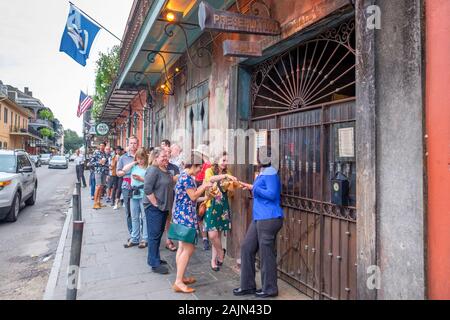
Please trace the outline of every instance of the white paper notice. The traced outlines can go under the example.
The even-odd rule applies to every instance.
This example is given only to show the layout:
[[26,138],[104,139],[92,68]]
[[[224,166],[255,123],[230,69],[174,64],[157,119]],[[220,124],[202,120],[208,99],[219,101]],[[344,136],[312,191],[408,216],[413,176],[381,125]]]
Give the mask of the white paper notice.
[[350,127],[346,128],[342,128],[338,129],[339,145],[339,157],[353,157],[355,156],[354,147],[354,129],[353,127]]

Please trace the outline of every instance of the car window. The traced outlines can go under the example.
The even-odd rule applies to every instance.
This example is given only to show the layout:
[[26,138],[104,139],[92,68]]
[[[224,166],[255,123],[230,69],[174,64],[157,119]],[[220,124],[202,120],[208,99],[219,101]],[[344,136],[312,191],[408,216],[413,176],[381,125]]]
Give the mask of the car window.
[[14,155],[0,155],[0,172],[12,173],[16,173],[16,159]]
[[31,165],[30,161],[28,159],[25,155],[19,155],[18,158],[18,168],[19,170],[25,167],[30,167]]
[[55,156],[51,159],[54,160],[65,160],[67,159],[63,156]]

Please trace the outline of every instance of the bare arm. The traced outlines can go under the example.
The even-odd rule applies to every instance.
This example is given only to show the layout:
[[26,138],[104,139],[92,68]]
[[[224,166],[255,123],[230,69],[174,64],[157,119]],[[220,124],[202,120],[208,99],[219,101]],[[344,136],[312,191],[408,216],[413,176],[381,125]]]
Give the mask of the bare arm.
[[157,200],[154,194],[153,193],[149,195],[147,195],[147,197],[148,199],[153,206],[156,207],[158,206]]
[[124,174],[125,174],[131,170],[134,166],[135,165],[137,164],[137,161],[134,161],[124,166],[122,170],[119,171],[124,172]]
[[199,188],[195,189],[187,189],[186,191],[188,195],[192,201],[197,201],[204,193],[206,189],[212,186],[213,185],[209,182],[204,182]]
[[237,178],[231,175],[227,174],[223,174],[221,175],[217,175],[213,176],[208,180],[213,183],[216,182],[226,179],[229,179],[233,181],[237,181]]

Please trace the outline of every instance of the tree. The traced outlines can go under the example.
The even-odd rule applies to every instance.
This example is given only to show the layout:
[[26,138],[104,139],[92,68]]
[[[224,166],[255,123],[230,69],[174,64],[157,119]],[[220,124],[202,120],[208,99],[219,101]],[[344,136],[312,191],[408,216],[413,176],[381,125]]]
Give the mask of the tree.
[[119,54],[120,48],[119,46],[115,46],[105,54],[100,52],[100,57],[97,61],[95,86],[95,94],[93,98],[94,102],[92,109],[92,114],[93,118],[97,121],[101,114],[104,103],[105,103],[106,97],[111,86],[111,85],[116,77],[119,68],[120,60]]
[[78,149],[83,146],[84,141],[82,137],[79,137],[77,133],[73,130],[67,129],[68,130],[64,130],[64,150],[68,151],[70,150],[74,151]]

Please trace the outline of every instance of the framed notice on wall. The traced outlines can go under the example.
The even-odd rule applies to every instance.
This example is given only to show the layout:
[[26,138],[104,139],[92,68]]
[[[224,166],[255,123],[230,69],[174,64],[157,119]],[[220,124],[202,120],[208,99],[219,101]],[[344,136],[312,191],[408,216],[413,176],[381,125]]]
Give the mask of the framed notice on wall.
[[256,164],[257,164],[258,155],[258,151],[260,147],[269,145],[268,144],[268,131],[266,130],[259,130],[255,135],[254,146],[253,163]]
[[337,161],[351,161],[349,162],[355,161],[355,125],[352,121],[351,123],[346,123],[335,125],[334,136],[335,134],[335,157]]

